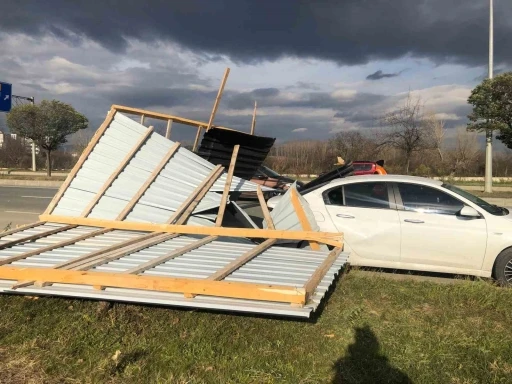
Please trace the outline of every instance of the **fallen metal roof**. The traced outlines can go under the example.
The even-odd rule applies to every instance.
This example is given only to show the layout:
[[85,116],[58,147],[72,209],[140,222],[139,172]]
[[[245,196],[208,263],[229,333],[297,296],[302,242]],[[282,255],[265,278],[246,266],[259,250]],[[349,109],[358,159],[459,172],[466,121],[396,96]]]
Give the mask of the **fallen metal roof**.
[[[42,288],[32,285],[12,290],[15,280],[0,279],[0,290],[5,293],[17,293],[74,297],[176,306],[282,315],[286,316],[307,317],[317,308],[332,282],[334,278],[346,261],[348,255],[340,253],[303,307],[292,306],[288,303],[199,295],[192,298],[186,298],[180,293],[159,292],[147,290],[107,287],[103,290],[95,290],[89,285],[56,283]],[[224,278],[224,281],[275,286],[302,288],[311,276],[328,257],[329,251],[314,251],[274,246],[267,249]],[[140,275],[171,278],[206,279],[235,260],[255,246],[251,241],[243,239],[225,238],[221,237],[215,240],[156,266],[145,271]],[[37,268],[49,271],[57,265],[116,244],[145,235],[141,232],[113,230],[72,244],[16,261],[7,265],[25,269]],[[205,236],[178,236],[97,266],[92,271],[120,274],[192,243]],[[0,250],[0,262],[12,256],[39,249],[72,238],[96,231],[101,228],[80,226],[30,242],[18,244],[10,248]],[[8,241],[17,240],[53,229],[62,227],[62,224],[48,223],[0,238],[0,247]]]
[[[80,216],[104,185],[130,152],[147,134],[148,128],[117,112],[112,121],[90,153],[51,213],[62,216]],[[214,165],[203,159],[185,148],[180,147],[167,163],[128,215],[126,221],[165,222],[172,214],[214,169]],[[153,132],[148,137],[96,203],[87,217],[105,219],[115,219],[123,210],[130,200],[138,191],[175,143]],[[226,172],[217,179],[194,211],[194,214],[220,206],[221,196],[215,192],[222,192],[226,181]],[[255,192],[258,185],[234,176],[230,191]],[[204,221],[191,219],[197,225],[209,225]]]

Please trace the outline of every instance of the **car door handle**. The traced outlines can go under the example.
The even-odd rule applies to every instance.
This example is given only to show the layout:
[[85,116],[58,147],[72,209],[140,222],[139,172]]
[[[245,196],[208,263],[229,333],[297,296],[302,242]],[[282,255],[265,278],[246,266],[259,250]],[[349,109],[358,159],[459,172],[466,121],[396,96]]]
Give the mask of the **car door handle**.
[[355,218],[354,216],[345,214],[336,214],[337,217],[343,218],[347,218],[351,219]]
[[417,224],[424,223],[424,221],[423,220],[409,219],[405,219],[404,222],[413,223]]

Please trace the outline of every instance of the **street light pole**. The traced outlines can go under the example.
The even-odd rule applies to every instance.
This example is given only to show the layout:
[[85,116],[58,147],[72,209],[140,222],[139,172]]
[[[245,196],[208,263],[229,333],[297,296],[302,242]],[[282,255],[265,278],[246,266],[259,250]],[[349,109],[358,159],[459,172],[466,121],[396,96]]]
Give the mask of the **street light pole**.
[[[491,129],[486,129],[486,153],[485,176],[485,182],[484,191],[488,193],[492,193],[492,139],[493,135]],[[493,0],[490,0],[489,32],[489,62],[488,75],[489,79],[493,79]]]
[[[37,171],[36,164],[36,158],[35,143],[33,139],[31,144],[32,158],[32,171],[35,172]],[[32,104],[34,105],[35,103],[35,99],[33,96],[31,99]]]

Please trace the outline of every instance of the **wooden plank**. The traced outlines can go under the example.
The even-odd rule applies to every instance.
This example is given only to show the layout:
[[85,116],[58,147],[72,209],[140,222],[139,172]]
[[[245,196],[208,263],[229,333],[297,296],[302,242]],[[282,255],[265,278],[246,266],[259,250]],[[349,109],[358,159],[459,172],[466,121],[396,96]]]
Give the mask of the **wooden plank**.
[[104,254],[99,255],[89,260],[80,263],[76,263],[67,267],[67,269],[80,270],[86,270],[121,258],[125,256],[150,247],[179,236],[178,234],[166,234],[158,233],[156,236],[143,241],[137,242],[130,246],[121,248],[119,250]]
[[140,124],[143,125],[144,125],[145,119],[145,114],[142,114],[140,120]]
[[77,227],[77,225],[67,225],[58,228],[43,232],[22,238],[17,239],[9,241],[0,245],[0,250],[13,246],[17,244],[31,242],[35,240],[55,234]]
[[168,139],[170,139],[172,127],[173,120],[171,119],[170,118],[167,122],[167,124],[165,136]]
[[[313,231],[307,217],[298,197],[298,194],[295,188],[292,188],[290,192],[291,192],[291,201],[300,223],[304,231]],[[310,246],[312,250],[320,250],[320,247],[318,243],[314,241],[309,241]]]
[[114,118],[116,111],[117,110],[111,109],[108,114],[105,120],[97,131],[94,135],[86,148],[82,153],[80,157],[55,196],[54,197],[45,211],[44,214],[51,214],[62,197],[76,175],[92,151],[95,146],[103,135],[105,131],[108,127]]
[[207,244],[217,239],[217,236],[209,236],[177,249],[170,252],[169,253],[147,262],[131,269],[125,272],[129,274],[138,274],[168,261],[191,251]]
[[25,225],[0,233],[0,239],[7,236],[23,231],[29,229],[45,224],[45,222],[43,221],[39,221],[37,222]]
[[113,183],[137,153],[153,132],[154,129],[151,125],[122,160],[120,163],[110,176],[104,183],[96,194],[92,200],[84,209],[81,214],[81,216],[86,217],[90,214],[92,210],[103,196],[106,191]]
[[248,251],[224,267],[208,277],[208,280],[221,280],[260,254],[276,243],[277,239],[267,239],[267,240]]
[[274,224],[263,195],[260,184],[257,187],[257,195],[261,208],[263,215],[269,229],[274,230],[275,228]]
[[228,197],[231,187],[234,172],[238,153],[240,146],[235,144],[233,151],[230,163],[223,192],[219,209],[215,225],[219,228],[222,224],[225,211]]
[[197,130],[194,142],[192,151],[195,152],[197,152],[201,131],[203,128],[203,126],[199,126],[197,129]]
[[[141,109],[118,105],[112,105],[111,109],[121,112],[138,115],[144,114],[146,117],[166,121],[172,119],[176,123],[196,127],[201,126],[205,127],[209,123],[195,120],[188,119],[178,116],[155,112]],[[238,131],[235,129],[221,126],[213,125],[212,124],[212,128],[219,129],[234,131]]]
[[219,178],[223,171],[223,166],[217,165],[211,172],[195,189],[189,196],[172,215],[167,222],[168,224],[172,224],[176,221],[177,225],[183,224],[193,212],[199,203],[218,178]]
[[97,227],[150,232],[160,232],[184,234],[207,235],[234,237],[259,238],[270,238],[292,240],[316,241],[338,247],[343,246],[343,233],[332,233],[308,231],[273,230],[265,229],[239,228],[207,227],[201,226],[166,224],[161,224],[112,220],[50,215],[41,215],[39,219],[64,224],[73,224]]
[[[103,256],[104,255],[139,242],[140,242],[156,237],[160,233],[150,233],[128,240],[124,241],[102,249],[81,256],[64,262],[60,263],[53,267],[55,269],[71,269],[75,266],[79,266],[88,261],[95,259],[99,256]],[[10,289],[15,289],[24,287],[29,286],[35,284],[36,286],[43,287],[51,284],[44,281],[22,281],[13,285]]]
[[51,245],[34,250],[30,251],[17,255],[12,256],[2,260],[0,260],[0,266],[4,265],[20,260],[33,256],[72,244],[110,231],[110,229],[103,228],[95,231],[90,232],[90,233],[59,242]]
[[208,124],[206,128],[207,133],[212,127],[213,121],[215,117],[220,101],[221,100],[224,88],[230,71],[230,68],[226,68],[217,96],[214,103]]
[[254,135],[255,128],[256,122],[256,116],[257,106],[257,102],[255,101],[254,109],[253,114],[251,126],[251,129],[250,134],[253,135]]
[[144,194],[149,187],[154,181],[158,176],[162,170],[167,164],[179,148],[181,144],[177,142],[172,146],[149,177],[145,182],[139,189],[116,219],[120,221],[125,219],[126,217]]
[[332,266],[338,257],[342,250],[341,246],[340,248],[336,248],[331,251],[326,258],[315,271],[311,277],[308,280],[304,286],[306,293],[307,300],[314,292],[318,285]]
[[145,290],[176,293],[191,293],[191,294],[277,302],[283,302],[301,304],[305,304],[305,289],[288,286],[269,285],[248,283],[179,278],[99,272],[93,271],[81,271],[39,268],[18,268],[7,266],[0,268],[0,279],[13,280],[26,280],[37,281],[46,280],[54,283],[75,284]]

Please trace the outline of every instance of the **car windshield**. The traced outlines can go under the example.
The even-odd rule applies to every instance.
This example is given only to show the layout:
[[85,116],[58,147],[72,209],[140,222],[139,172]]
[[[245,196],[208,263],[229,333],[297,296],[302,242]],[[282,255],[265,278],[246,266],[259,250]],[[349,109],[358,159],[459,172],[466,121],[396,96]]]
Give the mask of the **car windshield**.
[[507,209],[493,205],[468,192],[464,190],[449,184],[443,183],[442,187],[454,192],[463,197],[469,200],[481,208],[494,215],[501,216],[506,215],[509,213]]
[[262,170],[262,172],[266,174],[266,175],[270,177],[279,178],[281,176],[280,174],[265,166],[261,166]]

